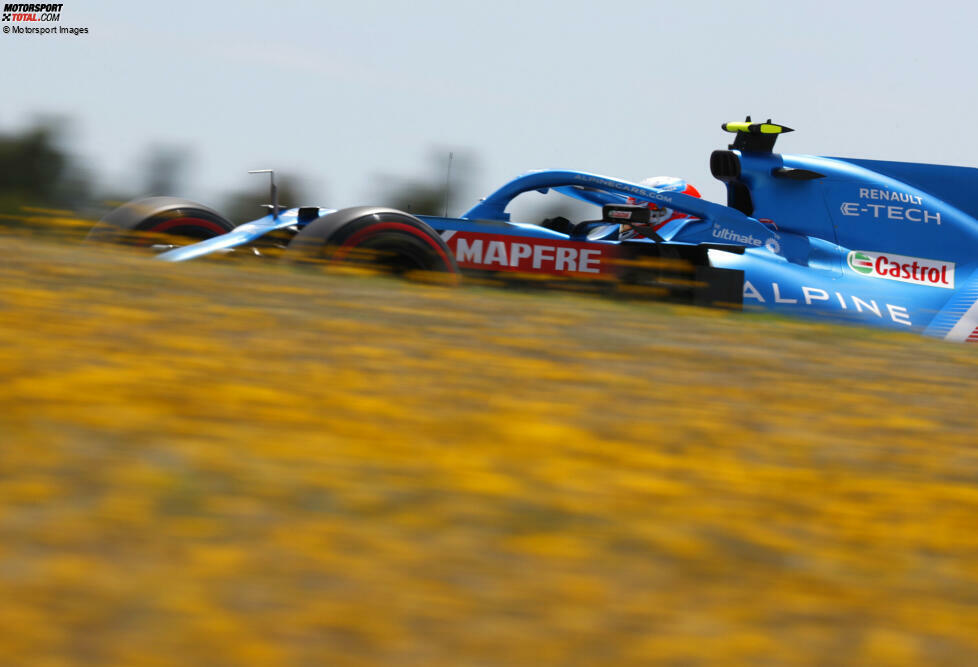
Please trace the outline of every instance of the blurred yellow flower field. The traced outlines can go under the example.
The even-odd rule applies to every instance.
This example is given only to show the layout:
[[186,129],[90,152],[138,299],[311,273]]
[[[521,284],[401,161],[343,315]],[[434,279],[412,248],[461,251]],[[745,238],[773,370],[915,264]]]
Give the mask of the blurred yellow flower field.
[[121,250],[83,247],[4,233],[0,246],[0,665],[243,665],[836,664],[963,664],[978,652],[978,348],[889,333],[735,313],[562,294],[451,288],[299,270],[274,262],[220,261],[171,265]]

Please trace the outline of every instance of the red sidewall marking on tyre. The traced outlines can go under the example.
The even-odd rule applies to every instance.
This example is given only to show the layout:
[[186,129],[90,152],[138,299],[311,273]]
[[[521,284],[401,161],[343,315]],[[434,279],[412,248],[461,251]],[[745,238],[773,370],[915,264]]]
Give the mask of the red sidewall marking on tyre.
[[185,226],[190,226],[201,227],[213,232],[217,235],[223,235],[228,231],[217,223],[205,219],[189,217],[182,217],[165,221],[145,230],[145,231],[163,233],[176,227]]
[[378,232],[390,230],[402,231],[422,240],[438,253],[448,270],[453,273],[451,262],[445,252],[435,241],[426,234],[412,226],[404,223],[392,222],[387,222],[367,226],[355,233],[342,244],[335,254],[335,259],[343,260],[350,250],[366,238]]

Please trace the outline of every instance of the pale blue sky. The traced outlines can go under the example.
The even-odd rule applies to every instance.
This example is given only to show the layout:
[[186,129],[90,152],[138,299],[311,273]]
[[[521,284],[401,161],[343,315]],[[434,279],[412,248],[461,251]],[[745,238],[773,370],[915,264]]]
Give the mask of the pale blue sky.
[[430,148],[473,152],[480,163],[472,198],[531,168],[569,167],[637,180],[654,174],[686,177],[712,199],[722,199],[722,187],[709,176],[708,155],[729,141],[718,125],[749,113],[797,128],[778,145],[785,151],[975,165],[978,139],[972,129],[978,103],[973,67],[978,60],[977,11],[971,3],[919,2],[860,3],[580,1],[404,2],[261,2],[141,3],[87,0],[65,0],[61,25],[89,27],[92,35],[44,37],[0,34],[1,129],[21,128],[35,113],[65,113],[76,119],[74,144],[104,180],[133,188],[133,172],[149,144],[176,144],[191,149],[194,159],[185,194],[211,204],[225,191],[254,185],[245,170],[268,167],[304,175],[306,190],[323,195],[310,202],[337,207],[372,202],[377,174],[427,174]]

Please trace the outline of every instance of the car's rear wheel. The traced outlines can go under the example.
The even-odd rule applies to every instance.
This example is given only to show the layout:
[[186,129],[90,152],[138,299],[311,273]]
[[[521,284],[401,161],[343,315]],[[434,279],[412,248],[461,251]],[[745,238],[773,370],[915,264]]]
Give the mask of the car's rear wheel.
[[444,241],[432,227],[416,217],[390,208],[365,206],[345,209],[328,214],[311,222],[298,232],[290,242],[286,251],[286,258],[293,261],[306,262],[321,260],[368,265],[386,272],[399,275],[423,272],[457,275],[459,270],[453,254]]
[[182,245],[186,245],[227,233],[234,229],[235,225],[212,209],[196,202],[173,197],[153,197],[129,202],[109,213],[90,231],[87,240],[91,241],[148,247],[155,246],[160,250]]

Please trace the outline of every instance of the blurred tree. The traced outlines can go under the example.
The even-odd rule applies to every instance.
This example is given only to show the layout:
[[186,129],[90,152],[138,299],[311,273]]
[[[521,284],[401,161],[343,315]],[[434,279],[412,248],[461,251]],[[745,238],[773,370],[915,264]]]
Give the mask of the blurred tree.
[[446,198],[446,190],[444,186],[420,181],[406,181],[393,186],[383,199],[384,205],[413,214],[436,215],[441,215],[445,212]]
[[[460,193],[465,193],[470,187],[476,166],[476,161],[471,153],[465,151],[432,149],[429,154],[427,175],[421,179],[409,179],[388,175],[375,176],[370,199],[376,203],[391,207],[414,214],[429,215],[443,215],[447,209],[449,215],[461,213],[456,208]],[[449,179],[448,168],[451,154],[451,173]]]
[[179,196],[190,160],[190,154],[188,150],[182,147],[155,145],[148,150],[143,163],[143,193],[147,196]]
[[51,117],[39,120],[32,126],[20,132],[0,134],[0,209],[7,213],[17,212],[24,206],[32,206],[75,209],[87,203],[91,194],[91,185],[61,145],[65,123],[63,119]]
[[[147,149],[138,170],[140,189],[136,194],[115,186],[96,188],[85,171],[79,168],[77,161],[64,147],[67,121],[60,117],[42,117],[28,128],[14,132],[0,132],[0,214],[7,216],[0,219],[5,224],[19,224],[18,218],[24,218],[24,207],[64,209],[82,213],[83,217],[97,219],[121,204],[134,198],[161,195],[181,196],[189,164],[189,152],[181,146],[155,145]],[[269,210],[260,205],[270,203],[267,177],[250,176],[249,189],[228,194],[219,210],[233,221],[242,222],[263,216]],[[308,199],[301,179],[287,174],[277,174],[280,206],[289,207],[325,202],[325,198],[320,191],[315,201]]]
[[[422,178],[408,179],[387,175],[375,176],[373,188],[367,199],[371,202],[388,206],[414,214],[442,216],[447,210],[449,215],[459,215],[476,202],[470,193],[477,168],[477,161],[471,153],[464,151],[450,151],[453,156],[450,179],[447,179],[450,150],[433,149],[429,153],[427,175]],[[534,192],[519,196],[508,210],[516,221],[538,223],[547,218],[564,217],[574,221],[593,219],[600,216],[600,210],[587,204],[573,200],[556,193],[545,195]]]
[[[230,220],[238,224],[259,218],[269,213],[269,208],[262,206],[271,202],[267,175],[252,175],[248,177],[253,180],[253,185],[246,190],[241,190],[227,195],[218,210]],[[282,208],[321,204],[325,201],[325,195],[320,192],[314,202],[308,198],[304,184],[300,178],[284,173],[276,173],[276,182],[278,186],[279,203]]]

